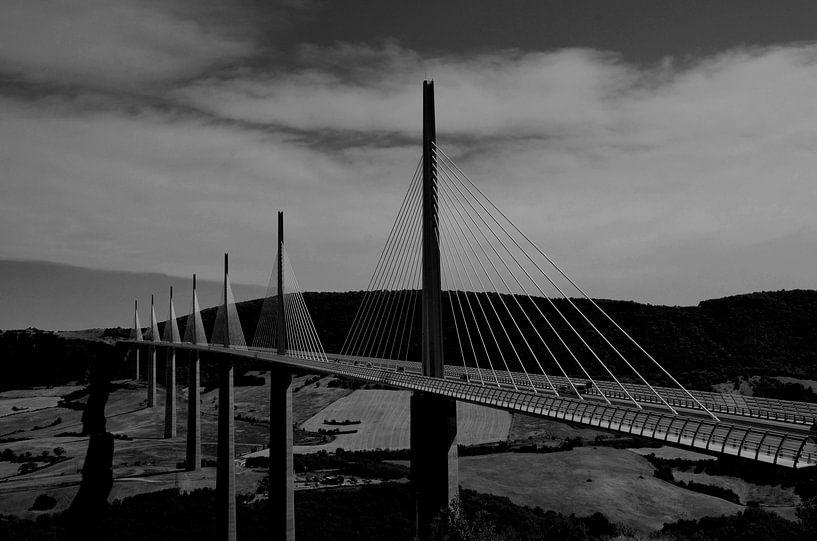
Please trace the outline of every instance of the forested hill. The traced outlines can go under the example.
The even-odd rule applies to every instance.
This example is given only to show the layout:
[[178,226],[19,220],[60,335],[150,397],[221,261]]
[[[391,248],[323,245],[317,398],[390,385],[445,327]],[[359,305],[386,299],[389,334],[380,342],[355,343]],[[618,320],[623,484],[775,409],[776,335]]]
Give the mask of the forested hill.
[[[744,375],[781,375],[817,379],[817,290],[793,290],[754,293],[704,301],[693,307],[656,306],[628,301],[598,300],[598,304],[674,375],[697,388],[707,388],[711,384]],[[340,350],[363,296],[362,292],[340,293],[305,293],[304,297],[327,352],[336,352]],[[597,313],[586,300],[573,300],[616,345],[642,370],[660,380],[662,375]],[[612,351],[606,350],[588,325],[578,317],[566,301],[557,299],[556,305],[602,357],[622,373],[626,372]],[[548,303],[539,298],[539,307],[586,365],[591,365],[590,355]],[[249,344],[253,338],[262,300],[239,303],[239,312]],[[447,360],[458,359],[458,343],[444,297],[444,340]],[[415,315],[413,338],[410,354],[419,352],[419,308]],[[547,353],[531,332],[526,334],[538,357],[546,359]],[[208,309],[203,318],[212,325],[216,310]],[[532,363],[520,345],[519,352],[526,364]],[[545,340],[551,339],[542,329]],[[497,321],[489,323],[497,329]],[[507,301],[508,306],[513,307],[515,303]]]
[[[796,290],[755,293],[705,301],[694,307],[655,306],[626,301],[598,300],[599,304],[677,378],[694,388],[707,389],[711,384],[734,379],[739,376],[778,375],[817,379],[817,290]],[[14,375],[18,370],[7,370],[2,386],[52,384],[85,377],[87,360],[83,361],[81,340],[67,336],[56,340],[54,334],[29,331],[7,331],[0,334],[0,358],[5,367],[25,366],[26,378],[18,382]],[[327,352],[339,352],[363,296],[362,292],[304,293],[305,300]],[[593,321],[608,335],[625,355],[656,383],[664,381],[661,373],[593,310],[587,301],[576,300],[576,304],[592,316]],[[565,300],[554,302],[617,374],[626,374],[626,369],[593,333],[586,323],[576,316]],[[585,365],[592,368],[594,362],[587,351],[546,301],[539,298],[537,304]],[[251,344],[263,300],[239,302],[238,309],[247,340]],[[448,362],[459,362],[458,343],[451,319],[446,312],[444,331],[445,354]],[[410,357],[415,359],[419,348],[419,313],[417,309],[412,327]],[[546,363],[547,353],[532,333],[526,334],[538,357]],[[204,327],[211,329],[215,320],[216,309],[203,310]],[[113,337],[128,335],[127,329],[109,329],[100,335],[110,342]],[[88,356],[99,357],[104,342],[94,341],[88,347]],[[562,350],[561,357],[572,376],[575,372],[566,351]],[[535,361],[519,347],[523,362],[531,369]],[[482,322],[482,329],[499,328],[499,321]],[[489,354],[496,363],[499,353],[489,346]],[[542,330],[542,335],[553,344],[556,339]],[[518,362],[509,358],[510,369],[518,369]],[[550,373],[556,373],[556,367],[545,364]],[[180,317],[179,323],[183,330],[186,317]]]

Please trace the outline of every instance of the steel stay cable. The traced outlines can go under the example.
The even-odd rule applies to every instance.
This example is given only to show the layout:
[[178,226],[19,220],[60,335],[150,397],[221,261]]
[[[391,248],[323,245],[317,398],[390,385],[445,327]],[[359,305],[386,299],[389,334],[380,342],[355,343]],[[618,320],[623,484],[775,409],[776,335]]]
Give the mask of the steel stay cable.
[[[531,355],[553,391],[559,396],[558,391],[543,368],[536,355],[500,293],[496,291],[505,309],[519,334],[522,338]],[[451,197],[457,202],[488,245],[493,251],[508,272],[516,279],[514,275],[500,255],[490,242],[487,237],[473,218],[467,211],[460,201],[456,201],[456,194],[454,194],[450,187],[443,183],[444,190],[448,190]],[[506,282],[504,278],[475,236],[474,239],[479,246],[481,251],[500,280],[516,303],[518,307],[527,320],[530,325],[536,330],[520,303],[518,299]],[[443,173],[451,183],[451,180],[443,168]],[[458,214],[462,220],[462,214],[457,210]],[[523,366],[523,370],[527,376],[527,371]],[[451,207],[451,201],[447,202]],[[492,281],[492,287],[496,288]],[[468,228],[471,233],[473,237],[473,232]],[[443,193],[444,199],[447,195]],[[581,396],[577,391],[577,395]],[[529,374],[528,378],[530,382]]]
[[[541,294],[550,304],[593,356],[611,377],[622,391],[626,394],[640,410],[642,408],[634,399],[629,392],[618,380],[596,353],[584,339],[573,325],[540,287],[535,281],[532,281]],[[570,302],[562,290],[546,275],[545,275],[549,282]],[[575,356],[576,355],[572,355],[587,376],[592,380],[587,372]],[[602,396],[606,396],[597,384],[593,381],[597,389]],[[567,347],[560,335],[556,332],[563,344]],[[567,348],[571,355],[573,351]],[[523,253],[525,252],[519,247]]]
[[[508,223],[512,225],[527,242],[538,252],[587,300],[600,312],[627,338],[646,356],[689,397],[694,401],[715,420],[719,422],[719,419],[670,374],[667,370],[628,333],[576,283],[557,264],[517,227],[498,209],[463,172],[462,174],[468,181],[497,211]],[[670,405],[666,403],[660,395],[645,381],[646,385],[672,410],[675,411]],[[440,153],[444,153],[440,148]],[[450,158],[446,158],[453,163]],[[544,273],[540,268],[540,272]]]
[[323,357],[323,360],[328,361],[326,355],[315,326],[305,302],[302,291],[298,282],[297,277],[293,269],[291,261],[287,253],[286,257],[287,265],[293,278],[301,312],[301,316],[304,323],[307,337],[311,337],[312,345],[316,346],[315,353]]
[[[577,284],[544,252],[526,235],[497,207],[490,200],[479,188],[436,144],[432,143],[443,156],[449,162],[459,171],[461,175],[499,214],[577,290],[599,311],[646,356],[690,398],[702,409],[708,413],[714,420],[719,422],[718,417],[701,403],[695,396],[682,385],[648,352],[604,310]],[[672,412],[677,413],[649,383],[642,378],[645,383],[665,404]],[[530,257],[507,232],[506,233],[537,268],[550,281],[546,274]],[[578,308],[574,306],[588,323],[595,327]],[[606,339],[596,328],[599,334]],[[492,219],[496,222],[495,218],[491,215]],[[639,373],[633,368],[633,372]],[[570,299],[562,293],[565,298]],[[620,356],[622,355],[616,350]]]
[[[498,293],[498,289],[479,258],[479,257],[464,232],[461,224],[455,218],[453,221],[465,238],[468,245],[491,286],[499,298],[503,306],[519,332],[532,354],[533,352],[524,336],[519,329],[502,296]],[[533,383],[509,334],[489,294],[486,291],[486,296],[502,329],[504,334],[514,353],[528,381],[530,386],[534,393],[538,393]],[[485,257],[489,262],[495,272],[497,272],[492,262],[485,251],[479,243],[472,231],[466,225],[465,229],[469,231]],[[452,207],[451,202],[446,199],[445,191],[441,191],[440,194],[444,206],[447,206],[450,212]],[[509,369],[508,374],[512,381],[516,381],[513,375]],[[445,187],[445,182],[439,184]],[[462,220],[461,215],[457,214]]]
[[[409,308],[410,299],[413,294],[414,275],[415,275],[418,262],[419,246],[415,253],[412,253],[409,259],[411,268],[407,277],[407,281],[404,288],[401,292],[400,308],[398,310],[399,314],[395,326],[395,336],[399,327],[401,336],[399,346],[397,340],[393,340],[389,349],[388,358],[392,359],[395,345],[398,345],[398,356],[402,345],[402,339],[405,332],[405,328],[408,323],[407,319]],[[402,327],[399,325],[402,321]]]
[[350,346],[346,353],[354,353],[356,345],[359,340],[359,335],[363,330],[363,325],[364,317],[368,317],[371,306],[372,299],[375,295],[373,288],[373,284],[379,285],[379,284],[386,265],[383,259],[384,255],[391,257],[390,248],[397,238],[397,231],[407,216],[406,212],[407,204],[413,199],[412,194],[417,189],[418,183],[419,162],[413,177],[394,222],[391,231],[382,251],[369,285],[357,313],[355,317],[355,322],[346,339]]
[[369,304],[359,325],[361,331],[350,349],[350,353],[360,355],[367,345],[374,314],[382,302],[384,283],[391,280],[391,271],[397,246],[401,246],[408,231],[408,225],[414,220],[411,208],[417,198],[413,195],[420,189],[419,177],[415,177],[417,183],[414,187],[411,194],[407,194],[406,205],[401,209],[401,213],[398,217],[399,223],[386,253],[386,258],[383,264],[379,269],[380,275],[375,284],[376,289],[372,290]]
[[409,199],[409,196],[413,189],[413,186],[417,180],[419,171],[422,163],[422,158],[420,158],[415,169],[413,176],[394,221],[386,242],[381,252],[369,283],[364,294],[364,298],[359,306],[343,345],[340,351],[343,353],[350,337],[351,331],[355,328],[355,324],[371,289],[374,280],[380,267],[382,259],[389,245],[389,242],[392,237],[399,218],[402,215],[403,209]]
[[[518,390],[515,379],[511,374],[507,362],[497,339],[495,335],[485,312],[480,296],[475,293],[475,297],[482,313],[488,329],[493,339],[501,359],[515,390]],[[476,271],[476,268],[470,258],[467,251],[464,249],[462,240],[453,228],[450,228],[453,233],[453,238],[456,239],[468,261],[471,269],[474,273],[474,275],[479,283],[481,288],[487,299],[489,305],[492,309],[497,319],[504,330],[504,327],[490,298],[479,275]],[[445,213],[440,213],[441,220],[446,222],[450,221]],[[468,269],[470,268],[463,265],[466,276],[468,276]],[[474,254],[476,258],[476,253],[474,250]],[[470,275],[469,277],[469,284],[470,282]],[[512,348],[515,349],[511,343]]]
[[410,299],[406,309],[408,314],[408,306],[411,305],[411,316],[405,322],[401,334],[400,344],[397,352],[398,358],[402,349],[403,339],[407,325],[409,330],[406,336],[406,347],[404,360],[408,360],[408,354],[410,346],[416,307],[419,295],[414,292],[418,289],[418,285],[421,276],[422,260],[422,251],[418,249],[418,253],[414,259],[415,263],[413,279],[410,285]]
[[285,251],[283,255],[287,270],[287,275],[290,276],[290,287],[293,295],[292,299],[293,314],[295,321],[294,333],[298,338],[301,345],[301,349],[307,357],[313,350],[313,344],[307,330],[305,322],[300,311],[299,301],[300,299],[300,289],[295,278],[293,270],[288,255]]
[[382,288],[373,312],[371,322],[372,327],[367,333],[362,346],[361,355],[365,357],[371,357],[370,352],[380,332],[383,323],[385,311],[390,302],[391,291],[403,270],[402,266],[406,255],[406,247],[409,242],[413,242],[413,233],[416,229],[416,224],[420,223],[419,204],[416,214],[404,223],[405,227],[401,235],[400,243],[393,246],[395,251],[390,258],[387,270],[387,280],[382,283]]
[[[477,362],[476,353],[467,323],[464,311],[459,296],[459,291],[455,288],[454,292],[449,288],[448,294],[452,317],[454,321],[464,369],[467,381],[471,381],[466,363],[459,330],[457,323],[456,314],[451,296],[456,294],[457,298],[457,302],[469,342],[474,359],[476,371],[480,378],[480,382],[484,387],[485,383]],[[447,271],[452,283],[456,286],[451,267],[453,263],[453,259],[448,252],[447,247],[447,243],[443,242],[441,247],[443,251],[443,268]]]
[[[453,321],[454,322],[455,332],[459,346],[460,357],[462,361],[463,368],[465,372],[466,381],[470,382],[470,378],[468,374],[468,370],[465,361],[465,356],[463,351],[461,338],[452,299],[451,300],[452,292],[450,286],[448,286],[449,281],[445,271],[448,270],[449,275],[451,274],[447,264],[446,258],[442,258],[441,273],[444,284],[447,288],[447,296],[451,309],[450,313]],[[453,276],[451,281],[453,283]],[[441,315],[441,321],[442,319],[442,313]]]
[[[408,267],[405,263],[407,258],[410,258],[413,246],[420,242],[421,236],[414,234],[414,240],[411,237],[413,233],[409,230],[406,244],[408,245],[407,249],[402,251],[401,255],[396,267],[398,273],[396,277],[396,283],[389,284],[389,293],[388,305],[382,313],[381,322],[385,321],[385,324],[376,348],[375,349],[375,355],[364,355],[376,357],[380,350],[380,346],[384,337],[388,333],[391,328],[391,321],[394,315],[391,309],[394,302],[398,297],[395,290],[403,283]],[[417,224],[419,225],[420,219],[418,214]],[[379,323],[378,325],[378,333],[379,331]]]
[[[410,318],[409,332],[407,338],[405,356],[404,355],[406,362],[408,359],[408,354],[410,349],[411,343],[411,336],[413,329],[414,325],[415,313],[417,303],[420,299],[420,294],[416,294],[414,298],[414,302],[412,306],[412,314]],[[415,279],[415,284],[419,293],[420,287],[421,275],[419,271]],[[418,270],[422,268],[422,260],[423,262],[422,251],[418,260],[419,261]]]
[[415,271],[414,266],[416,263],[416,252],[420,245],[419,241],[422,236],[418,235],[414,245],[407,254],[404,274],[401,277],[398,285],[397,302],[397,306],[392,318],[388,325],[387,336],[391,337],[390,344],[388,348],[388,356],[386,353],[386,344],[384,347],[382,357],[391,359],[396,341],[397,332],[400,328],[401,320],[405,328],[405,322],[404,318],[407,312],[407,305],[405,301],[409,290],[409,283]]
[[[468,293],[467,289],[464,293],[469,310],[474,321],[474,326],[476,329],[490,368],[495,380],[497,387],[501,387],[489,353],[487,347],[484,337],[469,297],[468,298]],[[450,245],[448,240],[449,236],[453,237],[453,232],[450,232],[449,235],[441,235],[450,257],[453,259],[450,254],[456,254],[457,258],[460,262],[469,285],[473,291],[475,288],[472,282],[459,252],[453,249],[453,240]],[[477,293],[475,291],[475,297],[485,320],[487,324],[488,321],[483,308],[482,309],[481,301]],[[465,281],[462,280],[462,276],[460,273],[459,267],[454,264],[454,268],[460,281],[463,285],[465,289]],[[476,365],[480,371],[480,377],[482,378],[481,370],[479,367],[478,357],[475,349],[472,349],[474,353]],[[451,227],[447,220],[445,221],[441,221],[441,228],[445,231],[445,226]],[[493,335],[490,326],[486,325],[491,333]],[[494,338],[495,345],[497,342],[495,336]],[[499,349],[497,344],[497,349]]]
[[[592,380],[589,375],[567,345],[561,338],[558,333],[529,294],[526,287],[520,282],[516,275],[508,266],[504,260],[485,236],[480,229],[480,231],[483,237],[496,254],[500,261],[516,282],[536,309],[540,315],[546,322],[551,329],[559,338],[562,343],[586,375]],[[511,291],[507,284],[505,284],[509,292],[516,302],[529,324],[556,364],[578,397],[583,400],[583,398],[551,349],[529,317],[519,301]],[[520,267],[529,279],[533,282],[533,280],[516,258],[500,240],[496,234],[479,214],[478,210],[467,200],[454,182],[453,186],[480,219],[497,241],[511,257],[516,264]],[[554,391],[558,394],[552,382],[540,364],[539,366]],[[441,162],[443,166],[444,170],[450,170],[445,162]],[[467,215],[470,215],[460,201],[460,204]],[[478,230],[479,226],[474,222]]]
[[265,321],[265,310],[272,305],[272,298],[271,291],[273,287],[273,280],[277,278],[276,270],[278,265],[276,256],[265,293],[264,301],[260,312],[252,342],[253,347],[259,347],[255,344],[267,343],[264,341],[269,339],[269,330],[264,329]]
[[288,280],[285,297],[285,304],[287,315],[287,323],[286,327],[290,342],[287,349],[291,355],[290,347],[294,348],[298,357],[304,358],[304,348],[302,340],[298,332],[298,321],[295,316],[293,302],[294,304],[294,288],[292,285],[291,278],[287,272],[284,277]]

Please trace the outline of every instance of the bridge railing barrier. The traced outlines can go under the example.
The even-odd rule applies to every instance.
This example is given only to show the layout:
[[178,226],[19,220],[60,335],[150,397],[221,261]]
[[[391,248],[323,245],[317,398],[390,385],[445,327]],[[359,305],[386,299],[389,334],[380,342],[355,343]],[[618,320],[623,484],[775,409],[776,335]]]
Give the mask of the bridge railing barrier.
[[[422,391],[482,405],[569,421],[653,439],[698,450],[747,458],[758,461],[798,468],[817,465],[817,446],[812,436],[761,429],[670,414],[669,412],[640,410],[628,407],[528,391],[486,386],[457,379],[430,378],[397,369],[393,366],[375,367],[374,363],[335,359],[328,361],[281,355],[266,351],[226,348],[219,346],[200,346],[186,343],[172,345],[178,349],[192,349],[225,352],[247,358],[288,364],[297,367],[344,375],[405,389]],[[158,345],[171,346],[157,342],[125,342],[141,346]]]

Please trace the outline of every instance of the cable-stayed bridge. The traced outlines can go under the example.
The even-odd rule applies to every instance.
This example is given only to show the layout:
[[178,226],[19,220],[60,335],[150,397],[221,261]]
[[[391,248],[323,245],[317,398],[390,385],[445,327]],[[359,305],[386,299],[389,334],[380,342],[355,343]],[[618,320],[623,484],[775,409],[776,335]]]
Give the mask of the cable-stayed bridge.
[[[350,377],[414,391],[411,402],[412,481],[416,496],[418,537],[425,538],[432,518],[458,494],[456,400],[635,435],[676,446],[794,468],[817,465],[817,446],[812,428],[817,422],[817,405],[688,390],[619,323],[501,211],[437,143],[432,82],[424,83],[423,150],[364,295],[340,351],[326,352],[298,282],[283,240],[283,215],[279,213],[277,257],[256,323],[242,326],[230,283],[227,255],[224,262],[224,284],[212,330],[205,330],[193,277],[193,299],[187,317],[177,320],[171,289],[168,316],[161,335],[152,297],[149,324],[144,331],[135,309],[133,337],[121,343],[135,350],[138,379],[140,353],[147,353],[148,406],[156,406],[156,351],[167,352],[165,438],[176,436],[175,352],[189,351],[189,395],[198,396],[200,353],[217,362],[220,370],[217,493],[219,534],[226,539],[235,539],[235,501],[232,373],[235,362],[252,361],[270,369],[270,514],[275,538],[294,538],[291,368]],[[200,404],[190,399],[186,464],[189,469],[200,468]]]

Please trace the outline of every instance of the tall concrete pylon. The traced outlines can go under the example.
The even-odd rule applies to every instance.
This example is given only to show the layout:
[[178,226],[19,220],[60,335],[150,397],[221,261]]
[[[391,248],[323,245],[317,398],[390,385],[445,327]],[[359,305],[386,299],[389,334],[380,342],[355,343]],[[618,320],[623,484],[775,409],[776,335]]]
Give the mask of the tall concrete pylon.
[[[164,437],[168,439],[176,437],[177,431],[176,388],[176,368],[175,357],[176,349],[168,346],[166,359],[165,382],[165,424]],[[165,328],[165,332],[164,341],[176,344],[181,343],[173,300],[173,289],[171,285],[170,289],[169,306],[169,318]]]
[[151,304],[149,337],[151,342],[149,348],[148,373],[147,403],[148,407],[155,407],[156,403],[156,348],[155,343],[160,339],[159,334],[157,321],[154,304],[154,295],[151,295]]
[[[219,361],[218,441],[217,446],[216,512],[217,538],[227,541],[236,541],[235,461],[234,416],[233,361],[231,355],[224,355]],[[224,290],[223,347],[230,347],[229,313],[228,304],[228,254],[224,255]]]
[[[415,522],[417,539],[424,540],[430,538],[430,527],[434,518],[458,496],[458,473],[456,401],[416,391],[410,399],[410,414],[411,478],[415,499]],[[423,81],[423,151],[422,228],[422,375],[439,378],[444,378],[444,364],[442,342],[441,282],[440,265],[439,226],[437,192],[436,134],[433,81]]]
[[[292,449],[293,442],[292,381],[292,373],[285,367],[271,369],[269,374],[270,384],[270,419],[269,478],[269,497],[271,538],[291,541],[295,540],[294,489],[294,469]],[[278,340],[277,354],[283,355],[287,353],[283,279],[283,248],[284,244],[283,227],[283,212],[278,212],[277,282],[278,296],[277,336]]]
[[[134,299],[134,316],[133,333],[132,339],[139,342],[143,341],[143,337],[141,329],[141,324],[138,313],[138,300]],[[137,384],[140,379],[140,348],[138,346],[133,348],[135,365],[135,380]]]
[[[201,467],[201,417],[200,394],[200,357],[198,351],[189,351],[188,380],[188,401],[187,424],[186,459],[186,470],[191,471],[198,471]],[[202,323],[196,289],[196,275],[193,273],[192,310],[187,322],[185,332],[185,341],[206,346],[207,342]]]

